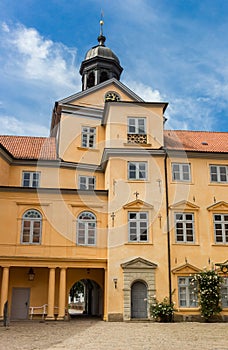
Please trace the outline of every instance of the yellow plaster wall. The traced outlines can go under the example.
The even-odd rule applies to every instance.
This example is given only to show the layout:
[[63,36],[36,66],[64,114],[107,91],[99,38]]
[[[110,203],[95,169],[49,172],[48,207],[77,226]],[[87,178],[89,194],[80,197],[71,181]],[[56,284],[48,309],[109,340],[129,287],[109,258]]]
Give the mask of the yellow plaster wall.
[[[12,193],[9,198],[9,192],[2,192],[0,202],[0,217],[2,229],[0,233],[0,238],[1,242],[0,249],[0,256],[29,256],[44,257],[80,258],[86,256],[92,258],[106,258],[107,240],[107,230],[106,199],[102,196],[87,196],[84,199],[83,196],[65,195],[58,194],[38,196],[34,193],[27,193],[26,198],[23,193]],[[76,221],[79,214],[85,210],[93,211],[97,218],[97,242],[95,247],[85,247],[76,245]],[[42,215],[42,245],[33,245],[21,244],[21,238],[22,216],[29,209],[37,209]]]
[[134,100],[115,84],[112,83],[105,87],[101,88],[95,92],[76,99],[76,100],[71,102],[71,104],[79,105],[87,107],[92,106],[90,107],[101,108],[101,109],[104,107],[105,101],[104,102],[105,94],[109,91],[113,91],[119,94],[121,101],[130,101]]
[[[181,201],[185,200],[196,206],[196,210],[183,203],[178,206],[171,209],[170,218],[171,240],[171,258],[172,270],[187,263],[186,262],[201,270],[205,268],[211,268],[215,263],[227,261],[227,245],[219,244],[215,244],[213,221],[213,213],[217,212],[221,213],[228,212],[228,209],[208,210],[210,206],[221,201],[227,202],[228,194],[228,188],[227,184],[210,183],[210,173],[209,164],[215,164],[219,165],[223,164],[228,165],[226,160],[198,158],[191,158],[186,154],[186,159],[176,158],[172,158],[168,164],[169,186],[169,203],[172,205]],[[184,211],[194,213],[195,217],[195,244],[185,243],[175,243],[174,217],[174,213]],[[192,178],[190,183],[183,183],[172,181],[171,162],[184,163],[190,163]],[[173,289],[177,288],[177,275],[172,275]],[[178,304],[178,289],[176,289],[173,298]],[[189,312],[189,309],[185,308],[182,312]],[[197,311],[193,309],[191,312]]]
[[8,186],[9,182],[9,178],[10,166],[1,156],[0,158],[0,185],[3,186]]
[[163,121],[162,108],[154,107],[146,107],[139,104],[119,104],[114,102],[110,104],[107,122],[106,127],[106,147],[108,148],[115,147],[119,148],[128,147],[146,147],[142,144],[138,145],[134,144],[134,145],[127,143],[127,135],[128,117],[141,117],[146,118],[147,148],[152,148],[156,149],[160,148],[163,144]]
[[[87,118],[71,116],[66,116],[62,115],[60,133],[60,141],[59,154],[60,158],[65,161],[72,162],[76,162],[92,164],[99,164],[101,157],[104,145],[104,132],[103,127],[100,126],[101,122],[99,119]],[[81,138],[82,127],[89,127],[96,127],[96,144],[95,148],[86,148],[82,147],[82,143]]]

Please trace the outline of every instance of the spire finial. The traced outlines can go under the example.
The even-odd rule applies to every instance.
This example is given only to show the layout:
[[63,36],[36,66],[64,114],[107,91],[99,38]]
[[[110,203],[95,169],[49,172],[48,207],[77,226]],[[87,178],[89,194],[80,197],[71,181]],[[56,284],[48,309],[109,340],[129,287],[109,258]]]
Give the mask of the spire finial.
[[103,35],[103,31],[104,19],[103,21],[104,15],[103,10],[101,10],[100,26],[100,35]]
[[100,34],[98,38],[99,45],[104,46],[105,46],[104,43],[106,39],[104,35],[103,34],[103,27],[104,23],[103,16],[104,18],[103,9],[101,12],[100,27]]

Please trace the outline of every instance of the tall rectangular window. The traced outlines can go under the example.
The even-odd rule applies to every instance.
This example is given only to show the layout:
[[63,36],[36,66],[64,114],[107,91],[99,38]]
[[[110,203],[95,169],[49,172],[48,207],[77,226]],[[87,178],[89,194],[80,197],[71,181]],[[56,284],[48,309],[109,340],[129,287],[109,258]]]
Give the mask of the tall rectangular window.
[[146,180],[147,178],[147,162],[128,162],[128,179],[131,180]]
[[175,181],[189,181],[191,180],[190,165],[191,164],[183,163],[172,163],[172,180]]
[[176,213],[175,216],[175,226],[176,242],[178,242],[189,243],[194,242],[194,214],[192,213]]
[[143,242],[148,241],[148,213],[146,212],[130,212],[128,213],[129,231],[129,242]]
[[94,190],[95,188],[95,177],[89,176],[79,176],[79,189],[86,190]]
[[94,148],[95,146],[96,128],[90,127],[82,127],[82,147],[89,148]]
[[227,244],[228,242],[228,214],[214,214],[214,226],[215,242],[218,243]]
[[27,210],[24,214],[22,220],[22,222],[21,243],[26,244],[40,244],[41,242],[42,217],[41,214],[36,210],[31,209],[33,210]]
[[129,117],[128,120],[128,126],[127,139],[128,143],[139,144],[147,144],[146,125],[146,118],[142,118],[136,117],[138,118],[133,117]]
[[210,174],[211,182],[227,183],[228,181],[228,166],[222,165],[210,165]]
[[23,171],[22,176],[22,186],[25,187],[39,187],[40,183],[40,172],[31,172]]
[[197,287],[197,283],[192,281],[192,277],[178,277],[178,287],[179,303],[179,307],[189,308],[192,307],[197,307],[198,305]]
[[222,307],[224,308],[228,308],[228,277],[224,277],[223,280],[223,282],[221,286],[221,299]]

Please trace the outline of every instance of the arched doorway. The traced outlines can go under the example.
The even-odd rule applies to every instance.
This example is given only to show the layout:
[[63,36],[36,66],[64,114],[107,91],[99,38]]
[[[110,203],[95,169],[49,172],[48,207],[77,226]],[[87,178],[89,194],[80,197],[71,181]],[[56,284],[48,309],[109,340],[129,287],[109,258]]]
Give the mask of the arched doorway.
[[78,281],[71,287],[69,295],[69,315],[72,317],[81,316],[79,315],[88,316],[97,316],[101,317],[103,313],[103,293],[101,288],[94,280],[88,279],[82,279]]
[[131,287],[131,318],[146,318],[148,317],[147,308],[147,287],[145,283],[141,281],[135,281]]

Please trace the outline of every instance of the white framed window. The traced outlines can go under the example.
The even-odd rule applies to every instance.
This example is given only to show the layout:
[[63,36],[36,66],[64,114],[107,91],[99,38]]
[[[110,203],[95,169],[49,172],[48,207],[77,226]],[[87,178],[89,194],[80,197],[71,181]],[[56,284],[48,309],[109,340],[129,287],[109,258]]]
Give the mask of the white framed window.
[[96,129],[97,128],[91,127],[82,127],[82,147],[89,148],[93,148],[95,147]]
[[228,277],[223,277],[223,281],[221,287],[221,300],[222,308],[228,308]]
[[227,183],[228,181],[228,166],[224,165],[210,165],[210,176],[211,182]]
[[79,176],[79,189],[86,190],[94,190],[95,188],[95,181],[96,181],[95,177],[91,176]]
[[132,117],[128,117],[128,134],[146,134],[146,118],[142,118],[136,117],[138,118]]
[[129,233],[129,242],[144,242],[148,241],[148,212],[130,212],[128,213]]
[[22,186],[25,187],[39,187],[40,183],[40,172],[36,172],[24,171],[22,173]]
[[172,180],[175,181],[185,181],[187,182],[191,180],[191,171],[190,164],[186,163],[172,163]]
[[78,216],[77,223],[77,244],[79,245],[83,245],[94,246],[96,243],[96,217],[93,213],[89,212],[83,212]]
[[128,162],[128,179],[131,180],[146,180],[147,178],[147,162]]
[[228,214],[215,214],[213,215],[214,223],[214,228],[215,242],[217,243],[228,244]]
[[186,243],[190,243],[194,242],[194,214],[192,213],[175,213],[175,228],[176,242],[179,243],[181,242]]
[[179,307],[188,308],[194,307],[198,307],[198,299],[197,286],[197,282],[192,280],[194,279],[190,276],[186,277],[178,277],[178,289],[179,303]]
[[22,222],[21,243],[26,244],[40,244],[41,242],[42,219],[42,216],[39,211],[32,209],[26,211],[23,216],[22,221]]

